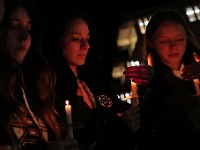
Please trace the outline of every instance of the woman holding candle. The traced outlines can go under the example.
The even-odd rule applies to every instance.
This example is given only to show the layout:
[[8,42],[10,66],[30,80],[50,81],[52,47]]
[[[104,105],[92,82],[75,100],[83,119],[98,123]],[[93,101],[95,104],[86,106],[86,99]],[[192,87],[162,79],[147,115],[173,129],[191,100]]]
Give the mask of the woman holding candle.
[[4,2],[6,10],[0,28],[0,103],[0,149],[4,149],[8,148],[13,149],[21,148],[24,150],[34,150],[47,149],[47,142],[61,139],[61,134],[60,127],[57,121],[54,105],[55,96],[54,87],[56,79],[55,74],[50,65],[42,54],[41,37],[42,29],[40,25],[39,15],[32,0],[6,0]]
[[[66,99],[70,102],[72,110],[72,121],[74,132],[74,136],[80,145],[81,149],[87,150],[100,149],[133,149],[135,140],[133,132],[138,129],[139,119],[138,110],[136,106],[132,106],[129,104],[118,99],[117,95],[113,92],[109,90],[108,85],[102,80],[95,80],[95,76],[90,75],[93,71],[93,69],[83,75],[83,65],[85,64],[88,51],[90,47],[89,41],[90,37],[90,30],[88,21],[83,15],[60,13],[65,15],[58,18],[62,18],[62,20],[56,20],[56,25],[62,25],[56,28],[55,33],[50,27],[50,34],[55,36],[47,36],[52,38],[47,43],[53,51],[53,56],[56,61],[52,63],[57,73],[57,77],[56,92],[59,98],[56,103],[64,126],[66,123],[66,113],[64,108]],[[56,46],[49,45],[49,43],[54,44]],[[121,117],[117,116],[117,113],[121,115]],[[103,79],[103,72],[101,72],[102,77]],[[53,60],[53,57],[48,60]],[[49,48],[47,48],[47,49],[49,53]]]
[[[153,79],[149,80],[145,90],[141,88],[139,89],[140,93],[145,98],[140,98],[141,125],[140,132],[141,141],[139,149],[161,149],[166,148],[173,149],[173,147],[180,149],[186,149],[186,147],[190,149],[194,146],[200,147],[200,145],[195,143],[200,137],[200,102],[199,97],[196,92],[195,85],[193,79],[200,79],[200,63],[195,61],[193,53],[200,54],[200,50],[197,39],[192,32],[186,22],[178,12],[171,10],[164,11],[161,11],[155,14],[150,20],[146,30],[146,44],[147,54],[150,53],[153,55],[153,62],[154,74]],[[128,69],[129,78],[133,78],[129,74],[134,74],[135,70]]]

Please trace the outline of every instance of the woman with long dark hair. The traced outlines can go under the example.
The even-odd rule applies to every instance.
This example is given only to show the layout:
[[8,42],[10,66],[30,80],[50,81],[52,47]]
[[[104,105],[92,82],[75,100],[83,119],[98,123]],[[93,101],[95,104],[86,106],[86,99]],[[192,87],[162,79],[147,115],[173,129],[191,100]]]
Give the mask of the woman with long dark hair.
[[[54,72],[50,65],[42,54],[42,34],[43,34],[41,22],[39,19],[40,17],[34,3],[29,0],[5,0],[5,13],[0,28],[0,145],[20,145],[28,149],[30,144],[32,146],[44,145],[40,143],[45,143],[51,140],[61,139],[60,127],[56,119],[56,112],[54,106],[54,102],[55,96],[54,87],[56,80]],[[36,148],[40,149],[40,146]]]

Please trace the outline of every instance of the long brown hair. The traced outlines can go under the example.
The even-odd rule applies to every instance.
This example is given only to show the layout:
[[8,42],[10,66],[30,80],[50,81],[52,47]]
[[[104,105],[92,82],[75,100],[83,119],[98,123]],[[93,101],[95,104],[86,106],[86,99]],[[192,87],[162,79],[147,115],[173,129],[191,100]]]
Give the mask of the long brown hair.
[[[55,98],[55,93],[54,88],[56,80],[55,74],[52,68],[49,63],[43,55],[42,48],[42,38],[43,28],[41,19],[35,3],[31,0],[5,0],[5,15],[2,21],[0,31],[0,90],[0,94],[4,98],[0,100],[1,104],[5,104],[9,107],[9,111],[6,112],[13,112],[18,113],[19,116],[23,117],[23,113],[20,112],[19,108],[22,104],[22,100],[18,97],[20,92],[19,88],[19,84],[25,89],[29,103],[31,104],[30,109],[37,115],[53,130],[58,140],[61,136],[59,125],[56,120],[54,104]],[[8,24],[9,22],[9,18],[13,11],[19,7],[25,8],[28,13],[31,20],[31,29],[30,33],[32,38],[32,42],[29,51],[26,56],[26,57],[21,65],[18,65],[15,61],[11,59],[6,47],[6,38],[9,28]],[[43,93],[39,91],[45,91],[47,96],[43,97]],[[37,86],[42,80],[42,86]],[[45,80],[43,79],[48,78]]]

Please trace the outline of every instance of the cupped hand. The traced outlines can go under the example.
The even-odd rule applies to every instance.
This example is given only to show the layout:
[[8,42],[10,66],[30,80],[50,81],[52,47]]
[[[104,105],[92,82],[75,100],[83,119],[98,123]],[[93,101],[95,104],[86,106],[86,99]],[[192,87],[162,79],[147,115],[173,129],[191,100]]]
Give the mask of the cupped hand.
[[181,75],[184,80],[190,80],[199,78],[200,80],[200,62],[196,62],[192,63],[184,67],[182,75]]
[[152,66],[144,65],[140,65],[142,66],[135,66],[127,67],[123,73],[126,76],[124,77],[130,79],[136,83],[141,85],[145,85],[149,83],[153,77],[154,73],[154,70]]

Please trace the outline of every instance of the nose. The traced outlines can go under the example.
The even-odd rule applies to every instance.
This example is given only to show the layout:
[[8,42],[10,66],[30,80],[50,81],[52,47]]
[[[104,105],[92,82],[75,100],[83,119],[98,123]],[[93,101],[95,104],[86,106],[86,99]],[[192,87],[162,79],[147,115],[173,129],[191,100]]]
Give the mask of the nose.
[[176,41],[170,41],[170,47],[173,47],[177,45]]
[[84,49],[89,49],[90,47],[89,43],[87,39],[82,39],[81,42],[81,47],[86,48]]
[[26,28],[22,26],[20,26],[18,32],[18,39],[24,41],[22,40],[26,40],[27,39],[29,34]]

